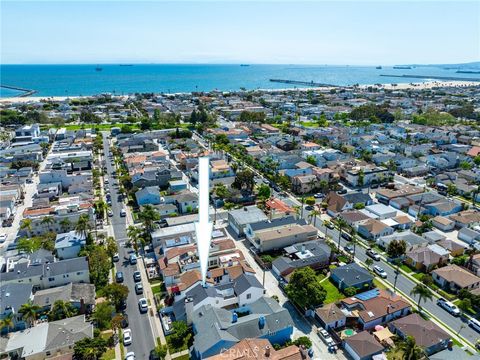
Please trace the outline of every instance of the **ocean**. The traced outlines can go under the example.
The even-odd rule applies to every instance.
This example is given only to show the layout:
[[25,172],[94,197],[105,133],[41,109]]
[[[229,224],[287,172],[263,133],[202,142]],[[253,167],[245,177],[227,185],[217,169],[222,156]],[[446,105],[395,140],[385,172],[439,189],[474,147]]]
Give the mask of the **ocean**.
[[[448,68],[444,66],[417,66],[410,69],[395,69],[389,66],[378,69],[373,66],[340,66],[274,65],[228,65],[132,64],[116,64],[100,65],[101,71],[96,71],[97,65],[0,65],[1,85],[13,86],[37,91],[33,96],[72,96],[111,93],[118,95],[145,92],[183,92],[220,90],[227,91],[243,89],[267,89],[303,87],[298,85],[270,82],[271,78],[303,81],[337,85],[422,82],[427,80],[412,78],[384,77],[379,74],[438,76],[445,76],[480,79],[480,74],[457,74],[455,68]],[[0,97],[18,96],[19,91],[1,88]]]

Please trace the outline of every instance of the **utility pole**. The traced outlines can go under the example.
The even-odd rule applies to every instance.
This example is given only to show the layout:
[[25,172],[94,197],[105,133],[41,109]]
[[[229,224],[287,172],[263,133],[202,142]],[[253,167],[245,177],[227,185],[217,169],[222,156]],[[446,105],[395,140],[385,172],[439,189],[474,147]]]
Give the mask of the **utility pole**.
[[399,273],[399,270],[400,260],[398,259],[395,261],[397,266],[395,271],[394,286],[393,291],[396,292],[396,286]]

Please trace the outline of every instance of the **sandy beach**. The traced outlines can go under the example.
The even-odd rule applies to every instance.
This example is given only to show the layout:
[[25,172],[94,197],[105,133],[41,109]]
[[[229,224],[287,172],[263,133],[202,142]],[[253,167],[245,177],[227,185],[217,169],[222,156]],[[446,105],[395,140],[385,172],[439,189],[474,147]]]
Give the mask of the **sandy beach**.
[[[382,89],[400,90],[413,89],[420,90],[425,89],[429,89],[437,87],[453,87],[458,88],[474,86],[480,86],[480,82],[470,81],[426,81],[428,82],[408,83],[385,84],[377,85],[372,84],[370,85],[360,85],[357,87],[364,89],[370,87],[374,87]],[[10,97],[0,98],[0,104],[25,103],[31,103],[43,101],[52,101],[59,102],[67,100],[65,99],[87,98],[92,96],[50,96],[46,97],[38,96],[30,96],[26,97]],[[331,88],[329,87],[316,87],[308,88],[298,87],[300,88],[268,89],[257,89],[266,92],[291,91],[323,90]],[[128,98],[128,96],[124,95],[115,97],[119,98]],[[352,86],[338,86],[340,87],[347,88]]]

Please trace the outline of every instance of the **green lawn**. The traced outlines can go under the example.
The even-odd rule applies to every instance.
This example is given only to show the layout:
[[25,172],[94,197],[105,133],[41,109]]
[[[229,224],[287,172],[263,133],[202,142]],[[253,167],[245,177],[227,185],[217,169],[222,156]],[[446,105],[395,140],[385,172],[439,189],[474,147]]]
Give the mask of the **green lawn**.
[[327,294],[324,304],[327,304],[336,302],[344,298],[344,296],[329,279],[327,280],[326,280],[321,283],[322,287],[326,290]]
[[422,281],[422,279],[424,275],[423,273],[416,273],[412,275],[414,278],[420,281]]
[[110,348],[102,355],[101,360],[115,360],[115,350],[114,348]]
[[151,286],[152,292],[155,296],[155,294],[159,294],[162,293],[162,285],[161,283],[157,283],[157,284]]
[[189,354],[185,354],[187,355],[184,355],[174,358],[174,360],[188,360],[189,358]]
[[378,280],[379,279],[374,278],[373,281],[374,286],[379,289],[387,289],[387,288],[383,283]]
[[402,270],[409,274],[413,272],[406,264],[401,264],[400,267]]
[[298,123],[302,125],[303,126],[308,127],[312,127],[316,128],[318,127],[318,123],[314,121],[303,121]]

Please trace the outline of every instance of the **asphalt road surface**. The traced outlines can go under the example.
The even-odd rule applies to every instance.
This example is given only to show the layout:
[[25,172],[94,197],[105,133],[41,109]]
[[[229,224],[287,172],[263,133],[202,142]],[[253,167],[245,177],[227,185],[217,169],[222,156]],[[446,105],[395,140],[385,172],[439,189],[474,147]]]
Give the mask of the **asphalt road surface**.
[[133,250],[124,246],[128,239],[126,228],[126,217],[120,217],[120,211],[125,205],[121,202],[117,201],[118,195],[117,188],[113,186],[115,180],[112,175],[113,167],[110,162],[109,153],[109,146],[107,134],[103,132],[104,142],[104,154],[107,170],[105,177],[109,179],[109,184],[104,185],[110,190],[112,202],[111,210],[113,211],[113,216],[108,218],[113,228],[114,236],[119,246],[119,253],[120,261],[115,264],[117,271],[122,271],[124,275],[124,284],[129,288],[129,294],[127,300],[127,307],[126,311],[129,321],[129,327],[132,331],[132,344],[124,348],[126,353],[133,350],[137,359],[148,359],[150,351],[155,347],[155,343],[149,319],[147,313],[141,314],[138,307],[138,300],[144,295],[136,295],[135,290],[135,283],[133,279],[133,274],[137,269],[137,265],[130,265],[128,260],[130,255]]

